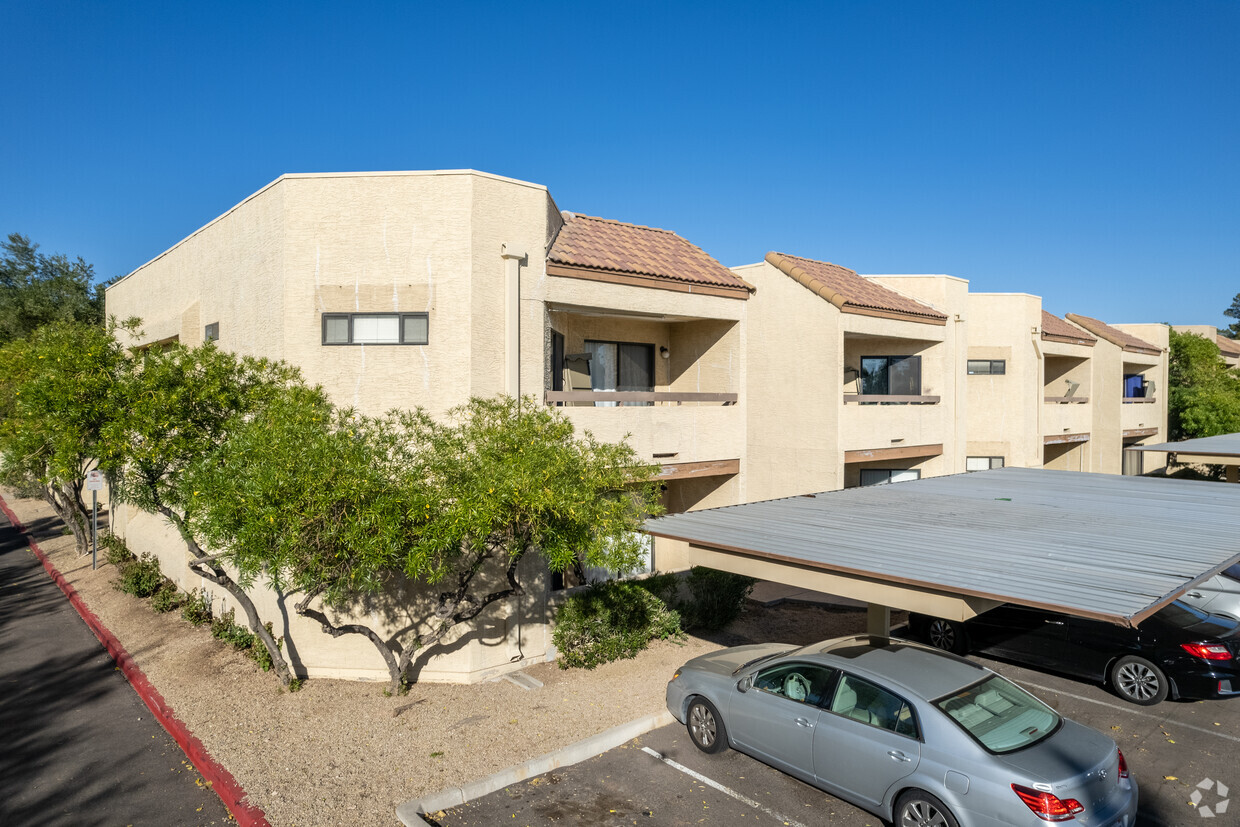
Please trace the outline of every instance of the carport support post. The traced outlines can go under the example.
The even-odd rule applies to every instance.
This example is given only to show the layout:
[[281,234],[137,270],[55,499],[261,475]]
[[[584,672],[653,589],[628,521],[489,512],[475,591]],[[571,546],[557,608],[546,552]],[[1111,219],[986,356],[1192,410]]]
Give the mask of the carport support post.
[[889,607],[873,603],[867,603],[867,634],[872,636],[889,637],[891,625],[891,611]]
[[1235,483],[1240,482],[1240,466],[1234,465],[1226,465],[1226,481],[1230,483]]

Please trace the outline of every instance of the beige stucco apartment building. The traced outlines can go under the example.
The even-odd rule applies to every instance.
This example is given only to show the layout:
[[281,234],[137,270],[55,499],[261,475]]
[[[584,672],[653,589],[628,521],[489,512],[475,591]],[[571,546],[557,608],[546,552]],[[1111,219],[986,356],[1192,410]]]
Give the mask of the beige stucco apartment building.
[[[1012,464],[1121,472],[1123,439],[1165,439],[1166,331],[1162,325],[1106,327],[1149,346],[1144,348],[1044,313],[1037,296],[970,294],[965,280],[943,275],[862,276],[844,267],[781,252],[733,271],[673,232],[561,211],[543,186],[472,171],[284,175],[107,289],[108,313],[143,318],[139,343],[216,341],[227,350],[292,362],[339,403],[370,413],[421,406],[437,416],[477,395],[523,394],[557,407],[579,427],[607,440],[628,439],[640,455],[662,466],[665,506],[674,512]],[[534,558],[523,573],[536,587],[486,612],[478,626],[434,651],[418,666],[421,680],[480,680],[552,655],[549,621],[564,591]],[[259,609],[287,639],[296,669],[311,676],[387,678],[382,661],[361,637],[330,638],[299,618],[273,593],[258,594]],[[185,565],[182,543],[164,520],[120,506],[112,522],[135,551],[156,553],[165,572],[187,589],[204,585]],[[688,565],[686,548],[662,538],[652,549],[651,567],[671,571]],[[1124,372],[1137,373],[1153,392],[1141,404],[1124,404]]]

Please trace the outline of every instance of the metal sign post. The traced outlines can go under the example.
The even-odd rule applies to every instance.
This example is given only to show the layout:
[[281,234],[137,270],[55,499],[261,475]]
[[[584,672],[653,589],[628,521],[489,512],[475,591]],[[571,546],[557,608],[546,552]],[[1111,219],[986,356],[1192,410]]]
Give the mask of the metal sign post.
[[97,530],[98,526],[97,513],[97,507],[98,491],[103,490],[104,478],[102,472],[96,469],[88,472],[86,479],[86,488],[92,492],[92,531],[91,535],[92,551],[92,570],[97,569]]

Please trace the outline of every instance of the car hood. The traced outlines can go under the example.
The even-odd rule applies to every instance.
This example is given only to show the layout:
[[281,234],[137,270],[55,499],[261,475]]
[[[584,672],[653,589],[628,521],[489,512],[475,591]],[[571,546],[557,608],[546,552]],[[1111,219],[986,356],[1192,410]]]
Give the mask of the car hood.
[[1079,778],[1115,760],[1117,745],[1112,739],[1093,729],[1063,717],[1061,726],[1051,735],[1029,747],[999,756],[1002,761],[1017,772],[1026,776],[1029,782],[1040,782],[1056,786],[1079,783]]
[[769,655],[779,654],[797,649],[794,645],[778,643],[766,643],[738,646],[724,649],[694,658],[683,666],[682,670],[695,670],[727,675],[734,673],[746,664]]

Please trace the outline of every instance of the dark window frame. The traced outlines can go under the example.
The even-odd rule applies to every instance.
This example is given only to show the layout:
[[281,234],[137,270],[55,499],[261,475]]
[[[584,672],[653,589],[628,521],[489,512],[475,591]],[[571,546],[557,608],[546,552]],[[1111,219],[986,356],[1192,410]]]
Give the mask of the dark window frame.
[[[966,366],[967,375],[1006,375],[1006,359],[967,359]],[[975,369],[974,364],[979,366],[983,364],[987,366],[985,370]]]
[[[920,354],[904,355],[885,355],[877,354],[860,356],[861,360],[859,376],[859,392],[863,395],[877,395],[920,396],[922,387],[922,369],[921,358]],[[915,365],[916,375],[916,381],[911,393],[895,393],[891,391],[891,377],[893,364],[911,362]],[[873,387],[871,377],[875,375],[866,371],[866,361],[885,361],[885,365],[882,371],[884,389],[880,390]]]
[[[326,346],[353,346],[366,345],[383,347],[384,346],[425,346],[429,344],[429,312],[375,312],[321,313],[321,345]],[[354,319],[367,317],[396,317],[400,342],[354,342]],[[405,341],[405,321],[410,318],[426,319],[426,341]],[[346,319],[348,323],[348,342],[329,342],[327,336],[328,321],[334,319]]]
[[[624,346],[639,347],[644,349],[648,357],[647,366],[649,381],[649,390],[640,392],[652,392],[657,384],[656,377],[655,344],[648,342],[638,342],[587,338],[583,340],[583,345],[597,344],[617,346],[617,358],[616,362],[617,372],[616,385],[617,389],[634,383],[626,383],[620,372],[623,367],[623,361],[619,357],[619,347]],[[594,374],[592,361],[591,368],[591,378],[593,383]]]
[[[906,469],[894,468],[862,468],[857,470],[859,470],[858,483],[858,487],[868,487],[876,485],[892,484],[891,475],[895,473],[917,473],[916,481],[921,479],[921,469],[917,468]],[[868,485],[861,480],[868,474],[883,473],[887,474],[888,478],[886,482],[871,482]],[[905,482],[910,481],[914,480],[905,480]]]
[[[971,473],[978,470],[992,470],[1005,467],[1005,456],[986,455],[988,456],[975,455],[973,456],[966,456],[966,472]],[[968,460],[977,460],[982,459],[989,460],[990,464],[988,469],[975,469],[971,472],[968,468]],[[1000,463],[997,467],[994,463],[996,459]]]
[[205,325],[204,330],[204,342],[211,341],[219,341],[219,321]]

